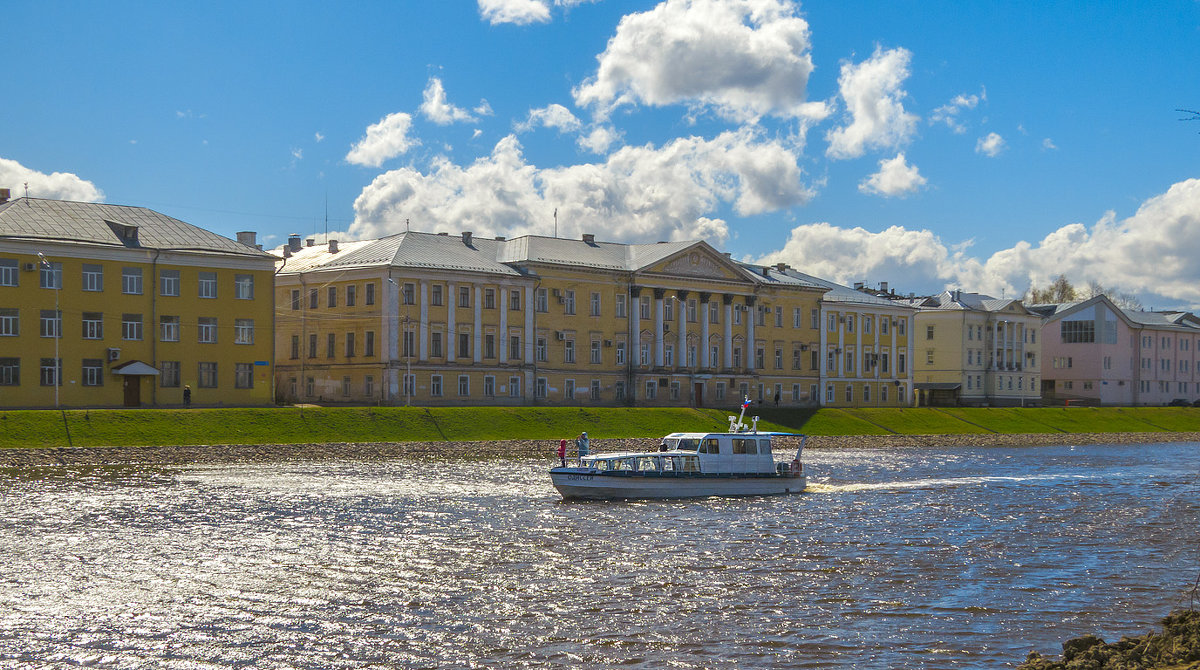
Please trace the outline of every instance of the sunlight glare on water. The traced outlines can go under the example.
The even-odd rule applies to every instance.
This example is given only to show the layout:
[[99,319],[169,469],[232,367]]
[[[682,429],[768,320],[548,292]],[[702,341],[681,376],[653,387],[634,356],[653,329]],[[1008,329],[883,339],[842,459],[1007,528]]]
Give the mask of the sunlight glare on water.
[[0,511],[0,667],[202,668],[525,667],[739,668],[806,667],[950,668],[1016,665],[1030,649],[1056,654],[1063,639],[1094,632],[1109,639],[1145,631],[1177,604],[1200,570],[1200,444],[1122,446],[807,451],[810,492],[794,496],[664,501],[564,502],[549,485],[544,462],[534,460],[325,462],[189,467],[43,468],[5,471]]

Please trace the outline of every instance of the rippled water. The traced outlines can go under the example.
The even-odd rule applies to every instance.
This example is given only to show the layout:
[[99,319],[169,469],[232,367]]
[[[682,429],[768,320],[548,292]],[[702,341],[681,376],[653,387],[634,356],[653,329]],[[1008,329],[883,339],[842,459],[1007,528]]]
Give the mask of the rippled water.
[[546,462],[515,460],[473,464],[411,460],[168,468],[137,467],[0,471],[0,667],[222,668],[559,667],[706,668],[830,667],[939,668],[1015,666],[1032,649],[1055,654],[1065,638],[1096,631],[1107,639],[1148,631],[1174,606],[1183,604],[1200,568],[1200,444],[1118,446],[808,451],[811,492],[797,496],[689,501],[563,503],[547,482]]

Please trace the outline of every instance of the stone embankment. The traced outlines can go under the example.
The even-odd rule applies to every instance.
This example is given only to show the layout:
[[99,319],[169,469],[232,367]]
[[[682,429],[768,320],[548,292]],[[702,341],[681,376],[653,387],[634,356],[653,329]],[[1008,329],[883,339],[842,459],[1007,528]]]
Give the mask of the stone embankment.
[[[123,464],[157,464],[161,465],[276,462],[343,459],[352,460],[396,458],[400,457],[450,459],[496,458],[552,458],[557,446],[557,440],[507,440],[483,442],[383,442],[249,445],[201,445],[122,447],[33,448],[0,450],[0,468],[54,465],[85,466]],[[1156,433],[1019,434],[834,436],[811,436],[807,443],[807,449],[893,448],[1062,445],[1177,442],[1200,442],[1200,432],[1160,432]],[[594,453],[656,449],[658,439],[596,439],[591,442]],[[798,444],[798,438],[776,438],[776,455],[785,455]],[[569,454],[574,455],[574,442],[569,438]]]
[[1163,629],[1161,633],[1152,632],[1136,637],[1122,637],[1118,642],[1106,643],[1097,636],[1087,635],[1064,642],[1061,660],[1045,657],[1032,651],[1024,663],[1018,666],[1018,670],[1062,670],[1129,669],[1200,670],[1200,611],[1189,610],[1176,612],[1162,620]]

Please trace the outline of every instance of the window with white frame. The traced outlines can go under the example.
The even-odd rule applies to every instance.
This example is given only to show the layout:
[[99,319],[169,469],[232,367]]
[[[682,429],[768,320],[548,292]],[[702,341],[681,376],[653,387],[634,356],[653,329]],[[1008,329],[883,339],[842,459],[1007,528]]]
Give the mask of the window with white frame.
[[[40,271],[39,276],[41,288],[54,289],[62,289],[62,266],[61,262],[42,262],[40,265]],[[16,285],[15,281],[12,285]]]
[[601,312],[601,294],[598,292],[590,292],[589,311],[590,316],[600,316]]
[[722,402],[725,400],[726,392],[726,382],[717,382],[715,386],[715,402]]
[[575,363],[575,344],[573,339],[566,339],[564,342],[564,363]]
[[521,292],[517,289],[509,289],[509,307],[510,311],[520,311],[521,307]]
[[254,330],[254,319],[235,319],[235,335],[234,344],[253,344],[255,335]]
[[180,386],[181,381],[181,365],[179,361],[160,361],[159,366],[159,386],[165,388],[176,388]]
[[714,300],[708,301],[709,319],[710,324],[720,324],[720,303]]
[[470,395],[470,377],[467,375],[459,375],[458,380],[458,395],[465,397]]
[[122,339],[127,340],[143,340],[143,327],[142,314],[127,313],[122,315]]
[[650,400],[655,400],[657,393],[657,381],[647,381],[645,385],[645,399],[649,401]]
[[545,288],[538,288],[535,293],[535,312],[544,313],[548,311],[548,290]]
[[639,317],[642,320],[650,320],[650,300],[649,296],[640,296],[638,303]]
[[618,341],[615,346],[615,365],[625,365],[626,361],[626,343],[623,341]]
[[574,400],[575,396],[575,379],[566,379],[564,382],[564,389],[563,396],[564,400]]
[[19,264],[17,260],[6,258],[0,258],[0,286],[18,286],[18,270]]
[[508,395],[512,398],[518,398],[522,396],[521,388],[522,386],[522,381],[520,377],[516,376],[510,376],[508,382]]
[[215,362],[200,362],[198,365],[198,387],[203,388],[216,388],[218,384],[218,364]]
[[14,337],[19,335],[19,310],[14,308],[0,308],[0,337]]
[[485,288],[483,292],[484,302],[483,308],[491,310],[496,308],[495,289],[491,288]]
[[536,341],[535,352],[535,357],[538,362],[547,362],[547,339],[544,337],[538,337]]
[[599,364],[602,362],[601,345],[601,340],[592,340],[590,344],[590,364]]
[[[198,297],[208,299],[213,299],[217,298],[217,278],[215,272],[198,272]],[[315,288],[312,292],[312,301],[311,308],[316,308],[316,293]]]
[[161,296],[170,297],[178,297],[180,294],[180,270],[160,270],[159,275],[159,290]]
[[680,400],[681,396],[681,386],[680,382],[676,381],[672,381],[670,385],[670,400],[675,401]]
[[172,316],[164,315],[160,317],[160,341],[165,342],[178,342],[180,335],[180,316]]
[[484,377],[483,396],[489,398],[494,398],[496,393],[495,384],[495,377],[491,375],[487,375]]
[[547,379],[544,377],[538,377],[535,381],[535,397],[543,399],[547,397]]
[[40,358],[40,381],[42,386],[62,386],[61,363],[61,358]]
[[439,284],[433,284],[431,287],[430,300],[430,304],[434,306],[442,306],[444,301],[443,294],[443,285]]
[[103,385],[103,361],[100,359],[82,359],[82,385],[94,387]]
[[433,397],[441,397],[443,394],[443,380],[442,375],[431,375],[430,384],[430,395]]
[[103,266],[96,264],[83,264],[82,269],[82,290],[90,292],[99,292],[103,291]]
[[136,267],[122,267],[122,293],[129,294],[139,295],[143,293],[143,277],[142,268]]
[[697,312],[697,302],[694,298],[687,301],[686,316],[686,321],[694,323],[698,321]]
[[254,367],[252,363],[235,363],[235,388],[242,389],[249,389],[253,388],[253,373]]
[[574,290],[567,290],[563,293],[565,294],[564,307],[564,313],[570,315],[574,315],[576,311],[575,294]]
[[614,310],[616,318],[627,318],[627,298],[626,294],[622,292],[619,292],[614,295]]
[[197,323],[198,343],[217,343],[217,317],[200,317]]
[[617,381],[614,385],[614,400],[619,402],[625,400],[625,381]]

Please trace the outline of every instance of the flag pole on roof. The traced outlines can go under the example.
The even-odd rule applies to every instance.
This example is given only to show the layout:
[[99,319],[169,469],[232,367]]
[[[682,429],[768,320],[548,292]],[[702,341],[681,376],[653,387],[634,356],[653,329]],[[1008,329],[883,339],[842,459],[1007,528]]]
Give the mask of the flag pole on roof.
[[553,213],[554,221],[554,237],[557,238],[557,208],[555,208]]

